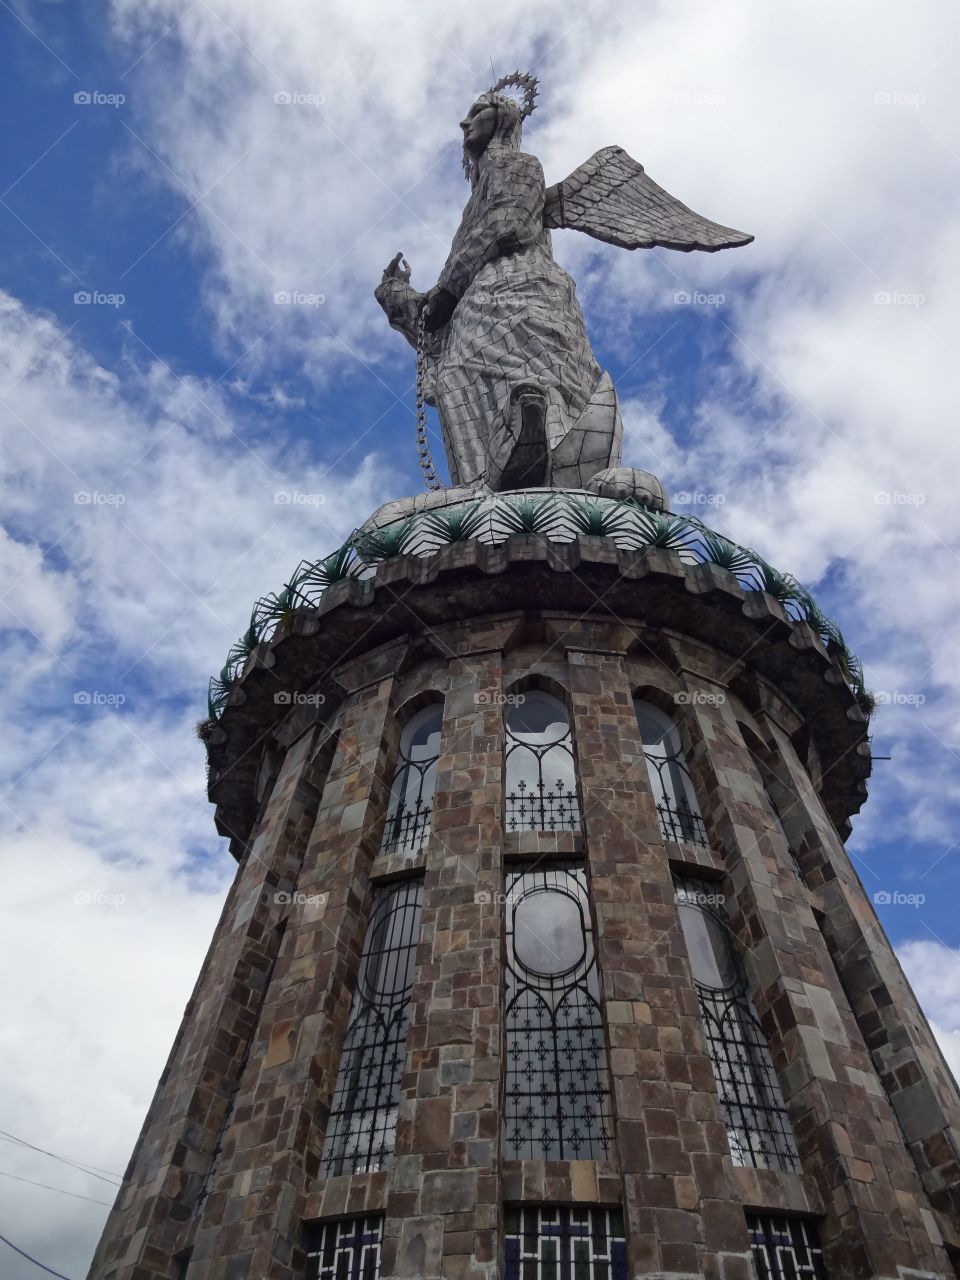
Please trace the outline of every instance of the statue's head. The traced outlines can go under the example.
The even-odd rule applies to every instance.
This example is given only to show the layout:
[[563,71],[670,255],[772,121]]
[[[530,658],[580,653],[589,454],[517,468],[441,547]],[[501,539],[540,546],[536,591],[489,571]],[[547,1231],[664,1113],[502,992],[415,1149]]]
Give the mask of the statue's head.
[[[532,76],[516,72],[503,78],[487,92],[477,98],[460,124],[464,136],[463,163],[467,177],[472,181],[476,178],[478,161],[491,144],[515,150],[519,148],[523,121],[534,109],[538,81]],[[501,91],[513,86],[522,90],[522,99]]]

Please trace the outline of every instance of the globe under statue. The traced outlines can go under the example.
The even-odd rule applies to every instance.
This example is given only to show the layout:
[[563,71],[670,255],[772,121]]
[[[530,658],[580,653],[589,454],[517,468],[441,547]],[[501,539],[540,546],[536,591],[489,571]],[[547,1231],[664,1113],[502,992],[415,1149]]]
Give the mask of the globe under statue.
[[539,159],[520,149],[522,124],[534,108],[538,82],[528,74],[513,73],[478,97],[460,124],[464,137],[464,168],[472,189],[438,283],[423,294],[411,286],[411,270],[399,252],[390,262],[375,293],[390,322],[419,351],[425,400],[437,408],[453,485],[496,491],[530,487],[581,487],[600,470],[619,465],[622,431],[616,392],[609,374],[601,371],[588,340],[574,282],[552,257],[551,229],[575,229],[620,247],[712,251],[749,244],[753,237],[699,216],[656,184],[624,150],[616,146],[602,148],[564,180],[547,188]]

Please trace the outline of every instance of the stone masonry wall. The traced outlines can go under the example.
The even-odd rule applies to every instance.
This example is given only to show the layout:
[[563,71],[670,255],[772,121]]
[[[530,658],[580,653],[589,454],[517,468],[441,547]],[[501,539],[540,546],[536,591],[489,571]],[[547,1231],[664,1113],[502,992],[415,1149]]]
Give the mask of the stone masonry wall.
[[[325,724],[269,748],[286,753],[245,856],[90,1274],[92,1280],[293,1280],[304,1273],[304,1223],[365,1213],[383,1215],[383,1280],[493,1280],[502,1273],[504,1204],[623,1205],[631,1276],[749,1280],[754,1275],[743,1208],[817,1217],[831,1280],[953,1275],[941,1239],[956,1230],[956,1092],[791,741],[801,724],[797,711],[751,683],[751,670],[682,635],[559,611],[489,616],[427,627],[411,613],[409,638],[362,653],[333,673],[344,698]],[[509,865],[541,858],[581,858],[588,872],[613,1094],[614,1144],[607,1160],[503,1160],[503,888]],[[423,904],[394,1159],[382,1171],[321,1179],[320,1158],[374,885],[410,874],[423,876]],[[740,1168],[731,1159],[672,885],[673,869],[715,879],[722,888],[801,1151],[803,1174]],[[578,759],[583,833],[504,832],[504,694],[537,684],[565,695]],[[383,855],[381,843],[401,717],[431,696],[443,698],[441,750],[429,843],[414,857]],[[632,705],[638,691],[671,712],[680,727],[709,836],[708,848],[663,842]],[[804,815],[799,877],[747,738],[762,737]]]

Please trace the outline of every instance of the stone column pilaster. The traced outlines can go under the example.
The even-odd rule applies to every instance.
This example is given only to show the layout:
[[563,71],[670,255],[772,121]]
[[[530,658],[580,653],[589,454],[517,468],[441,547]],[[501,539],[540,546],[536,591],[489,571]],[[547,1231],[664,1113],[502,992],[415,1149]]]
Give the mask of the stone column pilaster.
[[501,1046],[502,1002],[502,879],[501,856],[503,765],[502,664],[499,652],[464,657],[450,661],[431,833],[426,855],[420,940],[407,1051],[407,1065],[387,1207],[381,1274],[385,1280],[494,1280],[499,1274],[498,1244]]

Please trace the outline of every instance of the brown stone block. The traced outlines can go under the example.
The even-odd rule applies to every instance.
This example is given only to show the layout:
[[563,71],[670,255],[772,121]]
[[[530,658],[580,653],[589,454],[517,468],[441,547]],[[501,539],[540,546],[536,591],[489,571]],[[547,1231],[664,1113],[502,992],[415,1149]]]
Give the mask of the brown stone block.
[[718,1252],[745,1252],[749,1246],[747,1230],[742,1206],[732,1201],[707,1199],[702,1202],[701,1210],[705,1243],[708,1249]]
[[415,1105],[412,1133],[409,1150],[413,1152],[432,1152],[446,1150],[450,1141],[451,1115],[451,1099],[447,1096],[435,1098],[422,1098]]
[[477,1173],[473,1170],[442,1170],[425,1173],[421,1201],[424,1213],[448,1213],[469,1210],[477,1201]]

